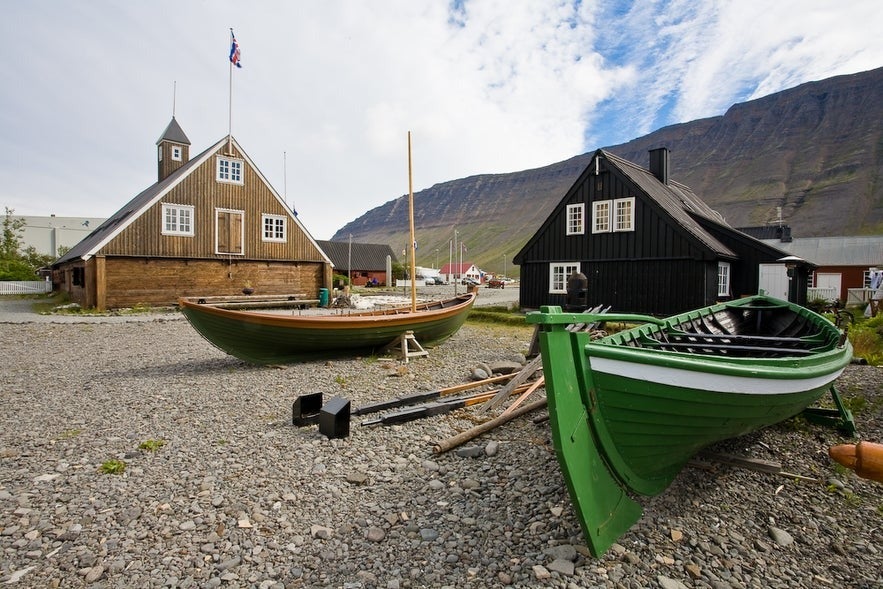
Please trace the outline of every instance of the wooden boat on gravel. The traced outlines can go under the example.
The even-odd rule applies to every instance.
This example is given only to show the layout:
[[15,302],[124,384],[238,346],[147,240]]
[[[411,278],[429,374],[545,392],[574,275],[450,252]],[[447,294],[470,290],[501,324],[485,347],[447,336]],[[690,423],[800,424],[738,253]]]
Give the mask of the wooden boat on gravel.
[[[851,360],[853,351],[844,333],[823,317],[800,306],[759,294],[662,319],[647,316],[615,313],[596,316],[561,312],[560,307],[545,307],[527,317],[528,322],[540,325],[539,335],[554,443],[566,484],[593,554],[599,556],[641,517],[641,507],[630,495],[655,495],[664,491],[693,455],[704,447],[721,440],[740,436],[792,417],[814,403],[829,389],[839,402],[832,384]],[[568,331],[566,326],[589,321],[619,321],[641,325],[594,340],[586,332]]]
[[406,333],[411,331],[420,346],[431,347],[442,342],[459,330],[473,305],[476,296],[475,291],[446,300],[420,303],[407,307],[357,312],[344,314],[300,315],[228,309],[211,303],[200,303],[198,298],[179,298],[180,309],[191,324],[204,338],[224,352],[246,361],[258,364],[282,364],[314,359],[378,352]]

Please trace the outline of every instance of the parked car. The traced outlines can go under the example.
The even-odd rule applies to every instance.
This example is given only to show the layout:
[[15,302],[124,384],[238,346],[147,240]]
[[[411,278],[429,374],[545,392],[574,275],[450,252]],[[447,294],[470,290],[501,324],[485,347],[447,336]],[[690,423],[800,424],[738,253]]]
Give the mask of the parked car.
[[495,278],[490,280],[486,283],[487,288],[499,288],[501,289],[505,287],[505,280]]
[[461,282],[463,285],[472,286],[477,286],[481,283],[479,281],[471,277],[464,277]]

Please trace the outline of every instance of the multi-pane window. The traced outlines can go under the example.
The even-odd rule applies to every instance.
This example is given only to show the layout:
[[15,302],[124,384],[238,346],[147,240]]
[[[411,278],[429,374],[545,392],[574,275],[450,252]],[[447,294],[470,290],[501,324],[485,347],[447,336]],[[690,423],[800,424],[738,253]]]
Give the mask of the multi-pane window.
[[572,274],[579,271],[579,263],[573,262],[567,263],[554,263],[550,265],[550,281],[549,292],[555,294],[566,294],[567,281]]
[[631,198],[619,199],[613,201],[615,214],[614,231],[634,231],[634,208],[635,200],[632,196]]
[[263,241],[285,241],[286,237],[286,219],[284,216],[270,215],[262,215],[263,233]]
[[611,200],[606,200],[604,201],[597,201],[593,203],[592,233],[603,233],[611,231],[610,217],[611,207]]
[[575,235],[584,233],[584,204],[580,203],[581,204],[575,204],[567,205],[567,220],[566,235]]
[[227,182],[239,184],[243,184],[243,164],[242,160],[223,157],[217,158],[217,180],[221,182]]
[[593,203],[592,233],[598,233],[628,231],[634,231],[635,227],[635,197],[629,197],[621,199],[598,201]]
[[163,225],[162,234],[167,235],[175,235],[194,236],[194,231],[193,219],[194,213],[194,207],[185,205],[163,204],[162,207]]
[[177,161],[181,161],[182,157],[182,150],[181,146],[172,146],[171,150],[171,154],[172,160]]
[[718,296],[729,296],[730,292],[730,262],[718,262]]

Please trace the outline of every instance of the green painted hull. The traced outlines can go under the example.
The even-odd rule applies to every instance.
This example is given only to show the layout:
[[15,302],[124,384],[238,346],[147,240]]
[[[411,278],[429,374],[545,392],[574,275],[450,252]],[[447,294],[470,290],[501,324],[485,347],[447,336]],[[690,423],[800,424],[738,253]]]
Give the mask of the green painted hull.
[[[789,418],[821,398],[851,359],[852,349],[839,330],[822,317],[797,306],[759,295],[661,320],[640,316],[567,314],[552,306],[532,315],[527,320],[541,325],[540,339],[553,436],[562,471],[593,553],[599,556],[640,517],[641,508],[629,495],[653,495],[664,491],[691,457],[708,444],[745,434]],[[602,320],[646,321],[644,325],[593,342],[587,333],[567,331],[567,324]]]
[[195,329],[208,341],[226,353],[255,364],[284,364],[323,358],[348,356],[379,351],[410,330],[422,346],[429,347],[440,344],[460,329],[476,297],[471,293],[450,300],[418,305],[416,313],[406,309],[398,309],[342,315],[288,315],[251,311],[236,311],[199,303],[194,299],[180,299],[179,304],[184,315]]

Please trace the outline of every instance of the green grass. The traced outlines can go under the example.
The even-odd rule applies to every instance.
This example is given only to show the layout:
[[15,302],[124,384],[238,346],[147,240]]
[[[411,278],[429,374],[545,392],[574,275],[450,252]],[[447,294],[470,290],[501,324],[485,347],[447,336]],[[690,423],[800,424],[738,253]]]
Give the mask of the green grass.
[[151,452],[155,452],[165,445],[166,441],[161,439],[159,440],[149,439],[138,445],[139,449]]
[[121,474],[126,470],[126,464],[123,460],[111,459],[101,464],[99,471],[106,474],[112,474],[116,475]]
[[487,323],[517,326],[529,327],[525,319],[525,314],[517,310],[513,310],[505,306],[487,306],[485,307],[473,307],[466,319],[468,323],[477,324]]

